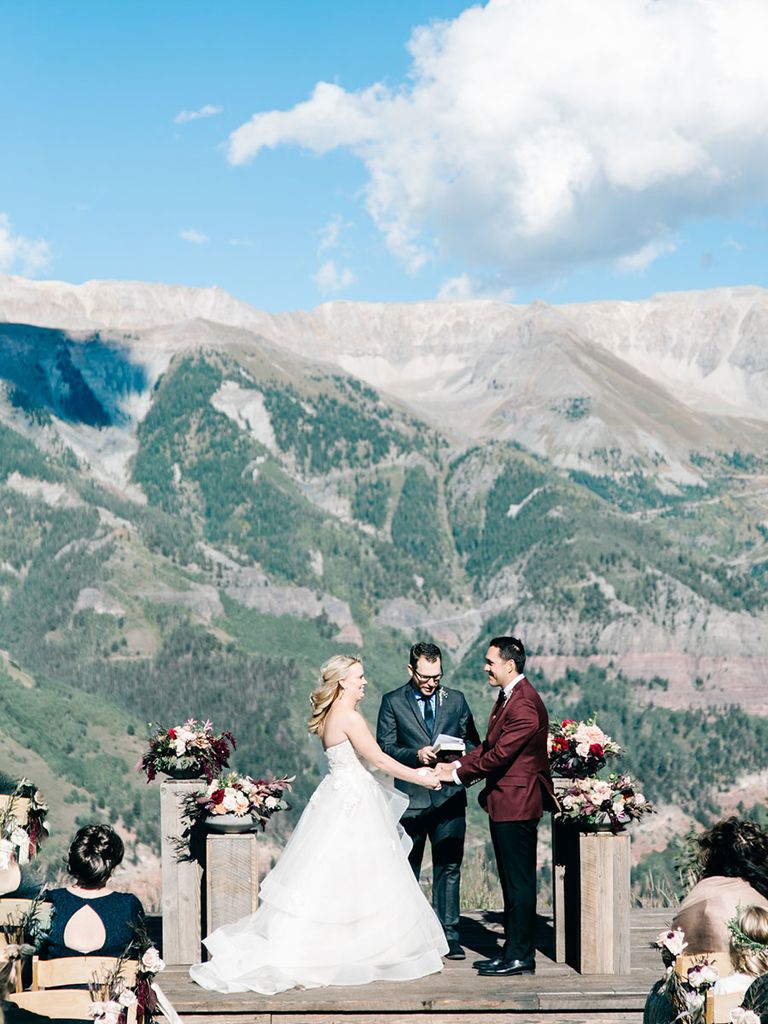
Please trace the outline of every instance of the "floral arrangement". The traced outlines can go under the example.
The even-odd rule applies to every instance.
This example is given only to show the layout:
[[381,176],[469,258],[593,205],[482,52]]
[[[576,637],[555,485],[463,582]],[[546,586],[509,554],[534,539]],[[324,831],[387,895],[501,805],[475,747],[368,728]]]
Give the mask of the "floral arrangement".
[[233,814],[238,817],[249,815],[264,828],[267,820],[278,811],[286,809],[288,805],[283,798],[285,792],[291,789],[295,776],[269,780],[255,779],[232,772],[210,781],[205,794],[195,797],[190,809],[193,817]]
[[637,782],[628,774],[611,773],[605,779],[595,778],[575,779],[560,796],[561,812],[564,819],[572,821],[581,827],[608,824],[616,833],[628,822],[654,810],[653,806],[640,791]]
[[137,945],[145,947],[139,958],[135,986],[130,986],[122,976],[125,962],[136,954],[136,949],[132,944],[102,982],[95,978],[89,986],[91,1001],[88,1014],[96,1024],[125,1024],[128,1009],[136,1005],[139,1018],[148,1024],[156,1007],[156,997],[152,987],[154,975],[164,969],[165,965],[156,948],[148,943],[148,937],[143,934],[136,937]]
[[704,955],[694,961],[683,977],[676,971],[674,965],[675,958],[683,953],[688,944],[682,930],[660,932],[653,945],[661,950],[666,969],[666,975],[661,984],[659,990],[670,1002],[676,1013],[675,1020],[684,1021],[688,1024],[703,1024],[706,992],[715,985],[719,977],[718,968]]
[[600,729],[593,716],[586,721],[566,719],[559,724],[551,726],[548,738],[548,751],[551,774],[572,779],[581,779],[595,774],[605,766],[608,759],[620,755],[622,748]]
[[[28,778],[22,778],[16,782],[13,792],[8,795],[0,809],[0,870],[6,870],[15,859],[22,866],[35,856],[41,844],[48,835],[46,824],[48,809],[42,794]],[[28,801],[26,814],[20,813],[19,801]]]
[[200,723],[190,717],[183,725],[166,728],[157,728],[150,736],[148,749],[136,765],[136,770],[146,772],[148,782],[153,780],[159,771],[177,777],[196,778],[204,775],[210,782],[228,765],[231,749],[236,749],[236,741],[229,730],[215,736],[210,720]]

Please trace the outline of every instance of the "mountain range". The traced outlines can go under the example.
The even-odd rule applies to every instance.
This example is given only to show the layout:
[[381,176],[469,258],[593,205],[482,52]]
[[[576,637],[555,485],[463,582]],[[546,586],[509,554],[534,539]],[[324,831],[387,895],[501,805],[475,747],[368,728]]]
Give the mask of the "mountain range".
[[[563,709],[613,678],[627,700],[655,715],[721,715],[730,707],[760,723],[768,713],[766,574],[768,567],[768,291],[752,287],[656,296],[643,302],[516,306],[493,302],[394,304],[328,303],[311,312],[272,314],[255,310],[220,290],[121,282],[59,283],[0,276],[0,670],[10,734],[33,714],[35,687],[79,705],[84,693],[103,717],[116,707],[124,739],[112,748],[94,740],[101,782],[95,796],[71,763],[87,752],[74,737],[47,761],[67,783],[61,800],[109,809],[135,831],[138,851],[152,844],[150,791],[125,780],[125,758],[136,753],[143,720],[196,713],[242,735],[238,756],[255,770],[303,771],[296,803],[317,774],[317,756],[302,734],[307,691],[320,660],[341,646],[364,651],[377,693],[402,681],[407,648],[414,638],[432,637],[444,647],[451,674],[481,708],[487,700],[478,668],[485,638],[513,628],[529,645],[532,665]],[[723,770],[732,789],[742,771],[764,772],[765,754]]]

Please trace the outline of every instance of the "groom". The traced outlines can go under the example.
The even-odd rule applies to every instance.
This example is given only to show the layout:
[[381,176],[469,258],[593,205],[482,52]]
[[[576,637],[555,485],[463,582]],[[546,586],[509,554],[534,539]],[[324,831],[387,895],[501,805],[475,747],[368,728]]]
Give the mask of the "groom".
[[552,780],[549,773],[547,747],[548,715],[540,696],[523,674],[526,657],[523,643],[515,637],[505,636],[491,639],[486,655],[484,667],[490,686],[498,689],[498,696],[490,716],[486,738],[482,744],[452,763],[438,766],[443,781],[453,780],[466,786],[483,779],[484,785],[478,800],[489,815],[491,836],[503,895],[504,911],[504,944],[501,956],[474,962],[479,974],[485,976],[511,976],[535,973],[536,875],[537,829],[543,810],[554,808]]
[[[408,767],[433,766],[438,761],[432,743],[441,732],[460,738],[472,750],[480,741],[469,706],[461,691],[440,686],[443,674],[440,648],[432,643],[417,643],[411,649],[408,667],[409,681],[403,686],[384,695],[379,712],[377,730],[377,742],[387,754]],[[396,780],[395,785],[409,796],[409,806],[402,819],[402,826],[414,842],[409,858],[415,877],[419,878],[426,840],[430,840],[433,865],[433,905],[444,931],[449,947],[447,959],[465,959],[465,954],[459,942],[458,930],[460,906],[460,873],[466,827],[466,794],[464,786],[445,783],[440,790],[431,790]]]

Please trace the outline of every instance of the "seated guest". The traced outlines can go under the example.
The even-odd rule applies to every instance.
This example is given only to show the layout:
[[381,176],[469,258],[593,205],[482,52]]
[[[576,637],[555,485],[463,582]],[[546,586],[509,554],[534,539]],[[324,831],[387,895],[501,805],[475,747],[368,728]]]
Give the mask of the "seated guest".
[[743,997],[741,1005],[745,1010],[750,1010],[759,1017],[761,1024],[768,1024],[768,974],[764,974],[753,981]]
[[738,992],[745,992],[756,978],[768,972],[768,910],[758,905],[742,910],[729,924],[730,934],[730,956],[734,973],[719,979],[714,986],[715,994]]
[[700,879],[683,900],[671,926],[672,930],[683,930],[689,955],[705,952],[728,950],[730,943],[728,921],[734,918],[739,907],[760,907],[768,909],[768,833],[755,823],[730,817],[704,832],[698,839],[698,859]]
[[68,853],[68,870],[73,882],[68,887],[50,890],[46,898],[53,906],[50,931],[40,953],[43,959],[84,955],[121,956],[134,939],[134,928],[144,926],[144,911],[138,898],[132,894],[114,891],[107,883],[124,856],[124,844],[115,831],[108,825],[89,825],[80,829],[75,836]]

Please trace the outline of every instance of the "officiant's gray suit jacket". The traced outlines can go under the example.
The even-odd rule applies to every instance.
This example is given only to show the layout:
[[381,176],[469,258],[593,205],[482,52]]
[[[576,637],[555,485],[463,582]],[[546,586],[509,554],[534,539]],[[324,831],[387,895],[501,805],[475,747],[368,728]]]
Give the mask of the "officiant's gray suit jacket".
[[[469,751],[481,742],[467,701],[460,691],[441,686],[435,697],[435,720],[431,735],[427,729],[413,686],[409,683],[384,695],[379,711],[377,729],[377,741],[384,752],[406,766],[415,768],[422,767],[418,759],[418,750],[432,743],[439,734],[443,733],[463,738]],[[406,816],[411,816],[441,806],[450,800],[456,800],[456,810],[466,806],[466,788],[452,783],[443,783],[440,790],[432,790],[396,779],[395,786],[408,795],[410,801]]]

